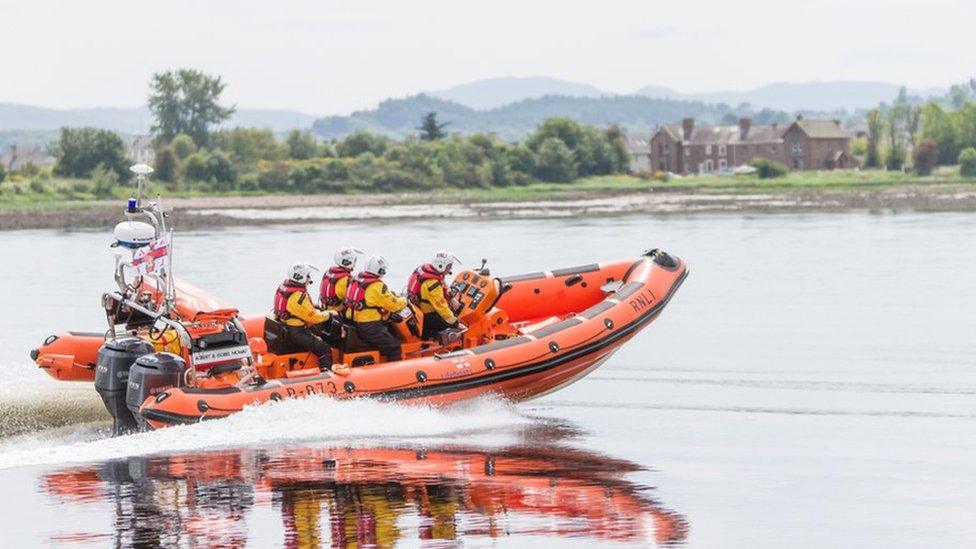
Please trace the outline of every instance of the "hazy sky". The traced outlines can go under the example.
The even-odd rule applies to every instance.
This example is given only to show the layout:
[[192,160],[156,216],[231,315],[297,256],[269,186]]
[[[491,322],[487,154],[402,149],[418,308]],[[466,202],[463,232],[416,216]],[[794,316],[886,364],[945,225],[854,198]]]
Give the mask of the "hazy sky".
[[759,0],[666,2],[649,0],[534,1],[530,0],[449,1],[387,0],[330,1],[104,1],[0,0],[0,101],[57,107],[134,106],[145,102],[148,77],[156,70],[188,66],[223,75],[229,85],[226,98],[244,108],[293,108],[319,114],[340,113],[373,106],[379,100],[496,76],[550,76],[588,83],[609,91],[631,92],[644,85],[662,85],[689,92],[743,89],[771,82],[845,79],[893,81],[917,88],[946,85],[969,78],[976,70],[972,25],[976,17],[976,0]]

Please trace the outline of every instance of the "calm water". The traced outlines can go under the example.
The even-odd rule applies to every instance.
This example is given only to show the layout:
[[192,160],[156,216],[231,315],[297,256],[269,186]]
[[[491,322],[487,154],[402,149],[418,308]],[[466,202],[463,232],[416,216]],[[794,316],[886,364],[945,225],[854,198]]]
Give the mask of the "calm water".
[[254,409],[224,421],[108,440],[92,387],[56,385],[31,366],[26,352],[50,333],[62,329],[102,329],[98,296],[110,283],[109,235],[92,232],[0,232],[0,305],[0,371],[9,381],[0,392],[0,420],[9,426],[51,423],[74,417],[92,421],[0,440],[0,534],[16,546],[188,546],[591,546],[597,543],[707,547],[799,545],[905,547],[972,546],[976,540],[976,214],[842,214],[421,222],[238,229],[178,234],[176,264],[180,275],[252,313],[264,312],[285,265],[303,259],[325,265],[336,245],[349,243],[387,255],[400,286],[410,268],[430,250],[447,247],[473,265],[485,256],[498,275],[625,257],[655,245],[688,259],[693,273],[663,315],[592,376],[554,395],[516,407],[488,400],[446,410],[357,402],[301,401]]

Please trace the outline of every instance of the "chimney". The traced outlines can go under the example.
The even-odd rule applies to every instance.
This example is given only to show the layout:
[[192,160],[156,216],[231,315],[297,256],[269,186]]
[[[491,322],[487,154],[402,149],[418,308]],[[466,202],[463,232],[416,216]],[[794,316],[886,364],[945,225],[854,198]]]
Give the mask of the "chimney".
[[747,140],[748,136],[751,126],[751,122],[750,118],[746,117],[741,117],[739,120],[739,137],[741,141]]
[[796,119],[798,121],[802,121],[804,120],[804,116],[801,114],[797,114]]
[[683,136],[684,141],[690,140],[694,129],[694,119],[689,117],[682,120]]

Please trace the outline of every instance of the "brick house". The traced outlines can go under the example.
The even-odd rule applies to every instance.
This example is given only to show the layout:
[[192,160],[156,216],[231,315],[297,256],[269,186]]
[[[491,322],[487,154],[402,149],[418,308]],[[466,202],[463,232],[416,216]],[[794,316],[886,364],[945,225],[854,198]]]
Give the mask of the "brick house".
[[855,167],[858,161],[850,155],[848,138],[837,121],[819,120],[807,120],[800,117],[790,125],[752,125],[750,118],[741,118],[737,126],[696,126],[693,118],[685,118],[681,124],[668,124],[658,129],[651,138],[650,160],[653,170],[685,174],[721,172],[746,164],[758,157],[779,161],[794,169],[826,169]]

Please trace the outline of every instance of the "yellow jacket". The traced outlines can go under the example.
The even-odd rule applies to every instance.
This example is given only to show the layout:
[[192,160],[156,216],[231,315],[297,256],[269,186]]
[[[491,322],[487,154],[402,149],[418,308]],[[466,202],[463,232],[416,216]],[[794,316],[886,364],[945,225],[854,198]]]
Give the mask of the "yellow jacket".
[[344,302],[347,293],[349,282],[352,276],[339,278],[335,285],[336,298],[340,301],[337,305],[325,307],[329,310],[340,313],[344,312],[346,308]]
[[326,321],[333,313],[328,311],[324,311],[319,309],[312,303],[312,299],[304,292],[294,292],[289,297],[286,306],[287,312],[292,316],[282,322],[288,326],[296,327],[320,324]]
[[421,282],[419,295],[420,297],[420,308],[423,313],[428,313],[437,312],[442,319],[449,324],[454,324],[457,320],[452,310],[448,301],[445,297],[440,281],[433,279],[426,279]]
[[387,314],[392,313],[399,312],[407,306],[407,299],[396,295],[389,291],[385,283],[381,281],[377,281],[368,285],[365,290],[364,295],[365,306],[362,310],[352,311],[352,319],[356,322],[369,322],[382,320]]

